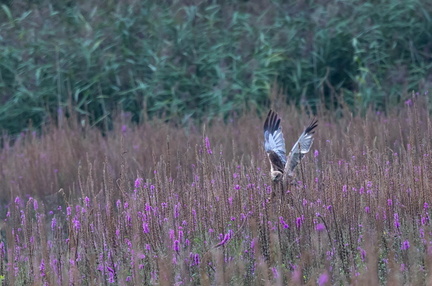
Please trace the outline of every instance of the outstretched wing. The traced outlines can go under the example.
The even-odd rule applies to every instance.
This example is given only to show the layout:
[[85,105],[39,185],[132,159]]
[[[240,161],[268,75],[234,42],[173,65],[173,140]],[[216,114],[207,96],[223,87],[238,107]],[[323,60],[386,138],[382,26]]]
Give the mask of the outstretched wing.
[[305,154],[309,152],[313,142],[313,138],[314,130],[317,126],[318,121],[314,119],[310,124],[304,131],[300,136],[298,140],[294,145],[288,156],[288,163],[285,169],[285,173],[292,175],[292,173],[295,168],[301,160]]
[[264,146],[267,153],[270,161],[272,165],[272,169],[283,172],[286,164],[286,154],[285,143],[282,131],[280,124],[280,119],[276,113],[270,110],[265,121],[264,126],[264,140],[265,138]]

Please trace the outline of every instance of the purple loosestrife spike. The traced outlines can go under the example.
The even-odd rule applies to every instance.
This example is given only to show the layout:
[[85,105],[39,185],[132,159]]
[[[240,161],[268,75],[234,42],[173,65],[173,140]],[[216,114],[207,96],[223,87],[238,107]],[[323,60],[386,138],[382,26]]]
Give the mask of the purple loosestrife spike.
[[86,196],[84,200],[86,208],[87,207],[89,207],[90,203],[90,199]]
[[396,229],[399,229],[400,228],[399,217],[397,213],[395,213],[394,216],[394,225]]
[[298,229],[300,228],[303,222],[303,216],[301,217],[297,217],[296,220],[296,225]]
[[319,277],[317,281],[319,286],[321,286],[326,285],[329,281],[329,276],[327,272],[322,273]]
[[255,245],[255,239],[252,239],[250,244],[250,248],[253,249],[254,249]]
[[127,129],[127,125],[122,125],[122,133],[126,133],[128,128]]
[[143,180],[143,179],[139,177],[139,178],[136,179],[134,184],[135,188],[140,188],[142,186]]
[[200,263],[200,258],[199,254],[195,254],[194,257],[194,263],[195,265],[199,265]]
[[289,226],[284,220],[282,216],[280,216],[279,219],[280,223],[285,229],[289,228]]
[[169,232],[169,236],[172,241],[175,237],[175,231],[172,229],[170,229]]
[[419,234],[420,238],[424,238],[425,234],[424,229],[422,228],[419,229]]
[[43,259],[41,259],[41,262],[39,268],[41,278],[42,277],[46,276],[45,271],[45,264]]
[[179,251],[179,244],[180,244],[179,240],[175,240],[173,244],[173,250],[178,253]]
[[33,201],[34,210],[38,210],[38,202],[35,198]]
[[205,144],[206,150],[208,154],[212,154],[213,153],[210,145],[210,142],[207,136],[205,139]]
[[109,277],[108,282],[110,283],[114,283],[115,281],[114,277],[114,273],[110,272],[109,273]]
[[408,240],[406,240],[402,243],[401,250],[408,250],[410,248],[410,244]]
[[74,216],[72,223],[73,221],[73,225],[76,230],[79,230],[81,226],[80,223],[80,221],[75,217]]
[[315,228],[318,232],[321,232],[325,230],[325,225],[321,223],[318,223]]
[[221,246],[225,244],[229,241],[230,237],[229,231],[228,233],[226,233],[222,241],[218,244],[215,246],[217,247]]

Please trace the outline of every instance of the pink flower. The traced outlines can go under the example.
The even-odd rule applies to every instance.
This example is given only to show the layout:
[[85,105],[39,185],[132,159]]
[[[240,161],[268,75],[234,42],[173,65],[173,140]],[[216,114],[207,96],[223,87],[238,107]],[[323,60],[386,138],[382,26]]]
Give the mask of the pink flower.
[[329,281],[329,276],[327,272],[322,273],[319,277],[317,282],[319,286],[326,285]]
[[315,227],[315,229],[319,232],[324,231],[325,229],[325,225],[321,223],[318,223]]

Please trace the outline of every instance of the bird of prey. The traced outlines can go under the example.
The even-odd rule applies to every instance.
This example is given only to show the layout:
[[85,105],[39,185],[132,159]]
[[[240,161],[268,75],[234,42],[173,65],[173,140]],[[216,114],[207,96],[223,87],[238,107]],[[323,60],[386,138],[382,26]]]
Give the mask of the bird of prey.
[[264,146],[270,162],[271,168],[270,174],[272,181],[276,182],[281,180],[286,175],[293,177],[294,175],[294,170],[304,155],[310,151],[313,141],[314,130],[317,126],[317,120],[312,120],[308,127],[307,126],[292,148],[288,156],[286,154],[285,141],[280,124],[281,120],[274,111],[270,110],[264,124],[264,140],[265,138]]

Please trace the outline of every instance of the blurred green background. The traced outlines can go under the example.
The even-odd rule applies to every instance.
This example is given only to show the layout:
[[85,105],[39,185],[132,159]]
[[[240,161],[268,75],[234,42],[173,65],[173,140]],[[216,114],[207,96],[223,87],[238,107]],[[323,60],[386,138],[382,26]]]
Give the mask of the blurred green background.
[[192,119],[203,120],[227,118],[246,112],[266,112],[271,103],[275,104],[272,89],[284,94],[277,102],[334,110],[347,106],[354,112],[362,112],[369,108],[384,111],[406,100],[413,91],[426,95],[432,84],[432,5],[430,1],[412,0],[340,1],[336,0],[320,1],[310,0],[206,1],[186,0],[170,1],[150,0],[146,1],[128,0],[124,1],[104,0],[68,1],[42,0],[0,0],[0,130],[13,135],[29,127],[37,128],[48,122],[55,122],[76,113],[92,124],[108,130],[116,113],[129,112],[133,121],[138,122],[157,117],[182,126]]

